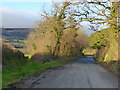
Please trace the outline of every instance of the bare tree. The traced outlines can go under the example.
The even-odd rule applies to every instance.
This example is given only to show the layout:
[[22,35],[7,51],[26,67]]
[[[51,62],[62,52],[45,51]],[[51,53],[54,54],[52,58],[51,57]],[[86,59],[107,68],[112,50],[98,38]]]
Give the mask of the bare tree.
[[75,13],[72,15],[78,18],[80,19],[78,21],[82,22],[83,21],[88,21],[92,24],[96,25],[101,24],[107,24],[111,27],[115,28],[119,28],[117,25],[118,21],[118,17],[119,15],[118,10],[120,3],[120,2],[108,2],[110,1],[104,2],[100,2],[96,0],[97,1],[91,2],[86,2],[88,1],[84,2],[74,2],[70,4],[75,8]]

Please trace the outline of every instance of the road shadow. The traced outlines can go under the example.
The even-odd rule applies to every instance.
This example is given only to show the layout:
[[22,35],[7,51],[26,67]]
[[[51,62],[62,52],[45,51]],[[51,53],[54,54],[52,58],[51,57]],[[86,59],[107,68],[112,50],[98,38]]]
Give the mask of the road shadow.
[[97,63],[93,56],[89,55],[86,55],[86,57],[78,59],[75,63],[79,63],[86,64],[90,63],[91,64],[97,64]]

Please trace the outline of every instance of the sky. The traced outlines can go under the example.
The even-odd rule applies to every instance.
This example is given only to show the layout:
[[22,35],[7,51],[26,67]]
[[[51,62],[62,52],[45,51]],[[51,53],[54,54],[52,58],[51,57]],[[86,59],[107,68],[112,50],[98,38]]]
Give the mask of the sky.
[[[52,3],[53,2],[44,2],[40,1],[42,2],[4,2],[0,3],[0,19],[1,23],[0,24],[0,28],[7,27],[11,27],[15,28],[13,27],[24,28],[31,28],[35,26],[36,25],[36,21],[40,20],[41,19],[40,15],[44,9],[49,11],[51,9]],[[82,22],[81,24],[83,28],[86,32],[88,34],[90,34],[94,32],[94,31],[88,29],[88,28],[90,25],[90,23],[88,22]]]
[[40,3],[36,2],[4,2],[6,3],[2,3],[0,6],[0,16],[3,18],[0,18],[0,21],[2,21],[2,25],[1,23],[0,27],[22,27],[20,28],[24,27],[22,28],[27,27],[33,27],[35,22],[38,20],[40,20],[40,14],[42,13],[43,9],[45,9],[49,10],[51,5],[51,3],[47,2],[38,2]]

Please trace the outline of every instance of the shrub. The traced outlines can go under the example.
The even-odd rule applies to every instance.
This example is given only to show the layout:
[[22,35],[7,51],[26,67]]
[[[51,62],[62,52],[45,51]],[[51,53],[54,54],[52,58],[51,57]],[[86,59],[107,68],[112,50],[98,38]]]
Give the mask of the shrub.
[[54,59],[54,57],[52,53],[47,52],[45,53],[39,53],[35,54],[31,57],[31,61],[32,60],[36,61],[40,63],[44,63],[49,61],[53,59]]
[[3,43],[2,46],[2,60],[3,66],[7,65],[11,62],[18,61],[20,62],[21,60],[25,60],[26,58],[23,53],[18,50],[12,46],[8,44]]

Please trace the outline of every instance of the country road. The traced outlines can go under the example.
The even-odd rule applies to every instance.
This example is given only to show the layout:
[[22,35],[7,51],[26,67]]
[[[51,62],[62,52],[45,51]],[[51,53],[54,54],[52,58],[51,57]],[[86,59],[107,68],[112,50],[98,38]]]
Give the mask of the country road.
[[41,74],[42,75],[35,76],[29,79],[24,80],[19,83],[16,84],[16,87],[21,88],[118,88],[118,78],[110,72],[107,71],[99,65],[95,63],[93,57],[89,56],[85,58],[82,58],[73,63],[65,65],[65,66],[55,69],[50,69]]

